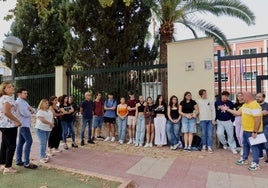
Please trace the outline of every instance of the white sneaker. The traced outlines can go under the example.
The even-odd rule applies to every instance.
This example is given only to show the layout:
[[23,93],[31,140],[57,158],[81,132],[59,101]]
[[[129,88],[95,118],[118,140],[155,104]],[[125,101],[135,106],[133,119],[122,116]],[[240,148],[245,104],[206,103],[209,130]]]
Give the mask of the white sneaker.
[[149,147],[153,147],[153,144],[151,143],[149,143]]
[[226,150],[227,150],[228,146],[227,148],[227,145],[223,145],[223,149]]
[[208,147],[208,151],[209,153],[213,153],[213,151],[211,147],[209,145]]
[[144,146],[140,143],[139,146],[140,147]]
[[53,153],[58,153],[62,152],[62,150],[54,148],[52,150]]
[[39,161],[42,163],[47,163],[48,161],[48,159],[47,158],[43,158]]
[[17,173],[17,170],[12,167],[8,168],[4,168],[3,173],[3,175],[12,174]]
[[123,144],[123,140],[119,140],[119,144]]
[[3,172],[5,168],[5,165],[1,165],[0,167],[0,171]]
[[235,149],[231,149],[231,150],[233,154],[237,154],[238,153]]
[[254,162],[252,162],[250,166],[247,168],[251,171],[254,171],[260,169],[260,168],[259,164],[257,164]]
[[132,139],[129,139],[128,143],[126,144],[132,144]]
[[133,140],[133,144],[136,144],[136,142],[134,138],[131,140]]
[[146,143],[144,147],[146,148],[149,147],[149,143]]
[[49,151],[45,154],[49,157],[55,156],[55,154],[50,151]]
[[140,145],[137,143],[136,142],[135,147],[138,147]]
[[111,138],[110,137],[106,137],[104,141],[107,142],[111,140]]
[[112,137],[111,140],[111,142],[115,142],[115,137]]

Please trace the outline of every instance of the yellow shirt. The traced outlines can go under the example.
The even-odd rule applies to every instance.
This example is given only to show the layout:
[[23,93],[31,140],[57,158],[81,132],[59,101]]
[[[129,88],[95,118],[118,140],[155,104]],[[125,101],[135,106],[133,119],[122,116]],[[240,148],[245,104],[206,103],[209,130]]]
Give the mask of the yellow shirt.
[[[251,102],[247,104],[248,103],[244,103],[242,107],[238,110],[242,113],[241,119],[242,123],[242,127],[244,131],[253,132],[254,130],[254,117],[262,116],[262,109],[260,105],[255,101],[255,100]],[[262,117],[261,120],[261,124],[259,128],[258,132],[262,132],[263,130]]]

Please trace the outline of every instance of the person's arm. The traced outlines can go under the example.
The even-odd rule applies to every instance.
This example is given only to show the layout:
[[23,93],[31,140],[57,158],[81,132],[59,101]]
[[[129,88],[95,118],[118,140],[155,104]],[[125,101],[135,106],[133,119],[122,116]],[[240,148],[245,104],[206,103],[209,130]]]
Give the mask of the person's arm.
[[119,118],[123,119],[121,115],[119,113],[119,109],[120,103],[117,107],[116,113]]
[[24,104],[20,101],[17,102],[18,110],[19,114],[23,117],[31,117],[31,112],[29,107]]
[[228,106],[224,105],[221,107],[221,110],[226,111],[234,115],[235,116],[241,116],[242,112],[241,114],[241,107],[238,111],[230,109]]
[[262,119],[262,117],[260,116],[255,116],[254,119],[254,128],[252,133],[252,137],[255,138],[257,137],[258,131],[260,127]]
[[138,116],[138,108],[140,105],[138,102],[135,106],[135,113],[136,119]]
[[15,122],[15,125],[19,127],[21,126],[21,122],[11,113],[11,107],[12,107],[10,103],[9,102],[5,102],[3,108],[3,114],[11,120]]
[[193,118],[197,118],[197,117],[199,113],[199,109],[197,104],[195,104],[194,107]]
[[52,128],[54,127],[54,123],[52,119],[52,122],[47,121],[43,116],[38,116],[38,119],[44,124],[46,124]]
[[170,121],[173,122],[173,120],[170,115],[170,114],[171,109],[169,105],[167,108],[167,116]]

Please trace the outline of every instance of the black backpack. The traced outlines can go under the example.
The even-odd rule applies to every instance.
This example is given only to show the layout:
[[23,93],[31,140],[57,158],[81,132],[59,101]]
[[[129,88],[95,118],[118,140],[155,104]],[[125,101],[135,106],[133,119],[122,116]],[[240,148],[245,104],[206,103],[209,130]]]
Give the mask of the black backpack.
[[192,146],[192,150],[197,151],[201,151],[202,147],[201,137],[197,135],[194,135],[193,137]]

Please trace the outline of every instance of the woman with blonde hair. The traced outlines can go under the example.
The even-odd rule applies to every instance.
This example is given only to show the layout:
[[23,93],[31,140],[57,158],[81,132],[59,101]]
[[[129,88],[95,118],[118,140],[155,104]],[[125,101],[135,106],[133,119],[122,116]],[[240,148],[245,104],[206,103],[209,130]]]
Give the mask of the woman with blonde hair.
[[12,165],[14,154],[16,147],[17,129],[21,126],[21,122],[18,120],[18,116],[14,98],[13,93],[14,95],[14,86],[9,82],[5,82],[1,84],[0,89],[0,130],[2,133],[2,138],[0,154],[0,163],[1,167],[0,168],[4,175],[14,173],[18,172],[17,171],[16,169],[12,168]]
[[46,163],[49,161],[49,157],[46,154],[47,145],[49,137],[51,131],[54,126],[54,122],[53,115],[52,111],[49,108],[49,103],[47,99],[42,99],[39,104],[37,111],[36,118],[37,116],[36,123],[36,127],[35,125],[37,135],[39,140],[40,148],[40,162],[42,163]]

